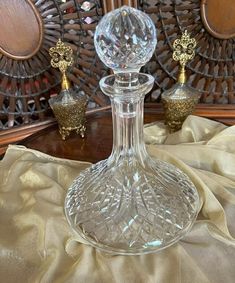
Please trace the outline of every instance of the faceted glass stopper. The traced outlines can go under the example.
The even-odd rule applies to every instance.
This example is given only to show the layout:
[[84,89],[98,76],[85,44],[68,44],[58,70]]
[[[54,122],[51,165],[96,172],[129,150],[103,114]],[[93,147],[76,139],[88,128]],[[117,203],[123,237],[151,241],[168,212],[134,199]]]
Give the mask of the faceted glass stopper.
[[103,63],[108,67],[114,70],[114,72],[138,72],[142,66],[146,64],[152,57],[157,41],[155,25],[149,16],[138,10],[128,6],[124,6],[119,9],[117,9],[105,15],[100,22],[97,27],[94,39],[95,47],[98,54]]

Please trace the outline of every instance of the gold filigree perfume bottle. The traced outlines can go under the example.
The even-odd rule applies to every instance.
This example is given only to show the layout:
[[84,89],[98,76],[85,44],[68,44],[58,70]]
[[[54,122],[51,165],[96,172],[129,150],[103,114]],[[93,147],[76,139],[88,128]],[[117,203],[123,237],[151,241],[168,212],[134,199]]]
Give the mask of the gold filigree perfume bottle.
[[198,102],[200,96],[199,92],[193,89],[186,84],[187,79],[186,75],[185,66],[188,61],[193,59],[195,55],[196,40],[194,38],[190,38],[190,36],[186,30],[182,35],[181,39],[176,39],[173,44],[173,50],[174,48],[173,57],[174,61],[179,61],[180,65],[180,71],[177,83],[170,89],[162,93],[162,100],[164,109],[165,117],[165,122],[168,126],[171,132],[179,130],[187,116],[193,113],[195,106]]
[[78,91],[72,88],[66,74],[68,67],[72,65],[74,61],[72,48],[66,45],[59,39],[55,47],[50,48],[49,53],[51,57],[51,64],[53,68],[58,68],[62,74],[61,91],[59,95],[50,99],[49,103],[58,122],[59,126],[59,131],[61,135],[63,140],[64,140],[69,136],[72,131],[75,131],[83,137],[86,129],[85,126],[85,114],[87,103],[87,98],[83,91]]

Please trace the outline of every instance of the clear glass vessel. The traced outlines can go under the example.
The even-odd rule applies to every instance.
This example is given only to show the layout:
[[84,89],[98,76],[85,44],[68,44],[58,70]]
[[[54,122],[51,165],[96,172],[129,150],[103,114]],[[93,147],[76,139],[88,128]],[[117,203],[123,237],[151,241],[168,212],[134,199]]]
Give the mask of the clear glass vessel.
[[[145,40],[145,36],[143,32],[138,33],[140,26],[142,30],[147,26],[150,31],[150,35],[155,43],[149,44],[147,50],[139,57],[136,53],[129,62],[131,55],[127,54],[127,61],[123,56],[120,61],[116,61],[114,70],[116,74],[103,78],[100,82],[100,86],[103,92],[110,97],[112,106],[113,124],[113,149],[109,158],[101,161],[80,173],[69,189],[65,201],[65,210],[67,218],[73,230],[96,248],[113,254],[134,255],[155,252],[176,242],[188,231],[196,218],[198,212],[199,198],[195,187],[188,176],[172,165],[160,160],[153,160],[147,153],[143,139],[143,113],[144,97],[152,88],[154,81],[152,76],[136,72],[140,66],[146,63],[153,53],[156,44],[156,32],[153,24],[148,16],[132,8],[124,6],[103,18],[96,31],[96,47],[103,43],[105,36],[116,42],[114,46],[125,49],[129,43],[129,52],[137,50],[135,44],[141,45]],[[114,61],[115,53],[106,52],[113,47],[109,46],[99,50],[98,54],[104,62]],[[114,28],[117,23],[121,23],[119,31],[126,30],[128,36],[118,37],[119,33],[116,29],[109,31],[102,26],[109,26],[110,20]],[[128,39],[135,35],[135,40]],[[127,31],[132,27],[131,34]],[[107,55],[111,61],[106,61]],[[114,40],[121,38],[118,43]]]

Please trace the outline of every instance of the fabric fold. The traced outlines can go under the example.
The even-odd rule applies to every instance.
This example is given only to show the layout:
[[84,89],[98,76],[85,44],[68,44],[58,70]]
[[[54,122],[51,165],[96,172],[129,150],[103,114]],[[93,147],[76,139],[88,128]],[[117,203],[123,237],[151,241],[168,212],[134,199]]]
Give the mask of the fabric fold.
[[144,130],[147,149],[151,156],[173,164],[185,172],[196,186],[200,196],[201,208],[198,218],[191,231],[178,243],[158,253],[139,256],[113,256],[100,252],[87,244],[72,231],[67,222],[64,212],[64,199],[68,188],[79,173],[90,165],[91,163],[56,158],[37,151],[20,146],[10,146],[0,164],[0,281],[6,283],[24,283],[28,282],[59,283],[121,283],[125,282],[132,283],[219,283],[223,282],[233,283],[235,276],[235,226],[234,222],[235,208],[235,126],[229,127],[214,121],[194,116],[189,116],[184,123],[182,129],[176,133],[170,134],[163,123],[158,122],[147,125]]

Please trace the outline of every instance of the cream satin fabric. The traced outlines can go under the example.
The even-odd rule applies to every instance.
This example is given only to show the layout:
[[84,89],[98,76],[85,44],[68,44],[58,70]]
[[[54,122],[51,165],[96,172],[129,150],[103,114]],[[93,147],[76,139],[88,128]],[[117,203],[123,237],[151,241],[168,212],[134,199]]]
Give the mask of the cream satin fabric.
[[38,282],[49,283],[175,283],[183,282],[188,283],[235,283],[235,137],[235,127],[227,127],[219,123],[190,115],[185,122],[181,131],[169,136],[163,124],[159,123],[149,125],[144,129],[149,152],[152,156],[172,163],[188,174],[198,189],[201,199],[201,209],[198,219],[190,233],[177,244],[156,254],[137,256],[109,256],[101,253],[89,246],[81,243],[81,239],[74,235],[68,225],[64,215],[63,205],[66,191],[72,181],[82,169],[88,167],[89,163],[58,159],[20,146],[10,146],[4,158],[0,163],[0,283],[34,283]]

